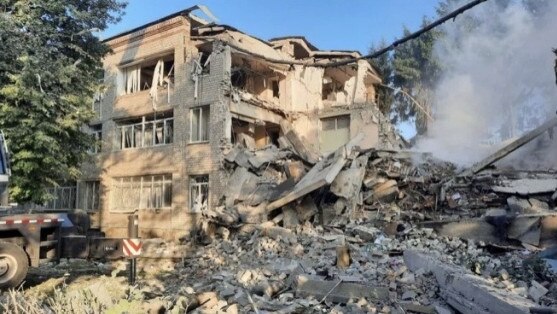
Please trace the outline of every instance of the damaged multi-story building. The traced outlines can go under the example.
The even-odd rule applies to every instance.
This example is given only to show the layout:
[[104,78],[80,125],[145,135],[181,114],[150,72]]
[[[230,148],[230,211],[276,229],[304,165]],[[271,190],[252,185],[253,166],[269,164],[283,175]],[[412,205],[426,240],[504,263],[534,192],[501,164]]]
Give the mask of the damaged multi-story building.
[[354,51],[326,51],[318,49],[303,37],[293,36],[262,40],[229,26],[206,21],[192,14],[198,6],[173,14],[104,40],[113,51],[104,60],[104,91],[92,105],[97,115],[87,128],[100,142],[91,153],[91,161],[83,165],[83,177],[75,186],[61,187],[54,191],[55,199],[46,206],[53,209],[76,208],[86,210],[93,218],[93,226],[112,236],[125,236],[127,232],[127,215],[137,210],[141,236],[177,239],[192,231],[202,210],[220,205],[228,184],[228,174],[223,168],[223,148],[239,144],[255,151],[271,144],[281,148],[303,146],[296,152],[309,163],[343,145],[358,133],[365,133],[363,147],[393,148],[398,141],[391,125],[378,109],[376,102],[376,85],[382,83],[378,72],[364,59],[349,64],[331,67],[325,65],[331,62],[358,58],[360,54]]

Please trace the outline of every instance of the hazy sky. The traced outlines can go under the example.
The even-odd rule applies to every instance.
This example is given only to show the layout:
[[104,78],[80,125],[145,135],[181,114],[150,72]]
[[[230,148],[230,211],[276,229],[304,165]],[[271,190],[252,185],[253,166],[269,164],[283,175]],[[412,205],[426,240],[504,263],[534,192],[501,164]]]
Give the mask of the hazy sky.
[[120,23],[112,26],[102,34],[104,38],[141,25],[197,4],[204,4],[209,8],[222,24],[227,24],[263,39],[288,35],[302,35],[319,48],[324,49],[358,50],[363,53],[367,52],[371,43],[379,41],[383,38],[390,41],[400,36],[403,24],[413,30],[418,29],[423,15],[434,16],[437,0],[281,0],[201,0],[195,1],[163,0],[159,1],[147,0],[130,0],[125,15]]

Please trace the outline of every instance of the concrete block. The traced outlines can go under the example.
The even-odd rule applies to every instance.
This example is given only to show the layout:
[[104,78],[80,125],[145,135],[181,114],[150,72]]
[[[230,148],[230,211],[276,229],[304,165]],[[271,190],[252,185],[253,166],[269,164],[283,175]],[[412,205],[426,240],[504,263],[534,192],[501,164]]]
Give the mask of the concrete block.
[[358,235],[362,240],[367,241],[374,241],[376,238],[381,232],[379,229],[373,227],[359,226],[355,226],[357,227],[352,228],[352,232],[356,235]]
[[487,280],[472,274],[467,270],[443,262],[425,252],[421,252],[413,250],[406,250],[404,253],[404,260],[407,266],[411,271],[415,272],[420,269],[433,273],[440,287],[440,293],[446,302],[462,313],[529,313],[529,308],[535,305],[531,301],[516,294],[497,288]]
[[533,280],[532,279],[530,288],[528,290],[528,296],[534,300],[534,301],[539,302],[539,299],[548,293],[548,289],[547,289],[539,283]]
[[507,205],[508,205],[511,212],[520,214],[529,212],[531,206],[527,199],[518,198],[514,196],[507,198]]
[[365,168],[352,168],[344,170],[340,172],[332,183],[330,189],[331,192],[340,197],[343,197],[347,199],[351,199],[355,197],[357,193],[359,193],[361,188],[363,177],[365,174]]
[[328,281],[317,279],[313,279],[306,275],[299,275],[296,279],[296,296],[305,298],[311,296],[318,300],[320,300],[326,296],[326,301],[337,303],[346,303],[351,299],[366,298],[377,301],[387,301],[389,298],[388,288],[384,287],[374,287],[362,284],[340,282],[338,281]]

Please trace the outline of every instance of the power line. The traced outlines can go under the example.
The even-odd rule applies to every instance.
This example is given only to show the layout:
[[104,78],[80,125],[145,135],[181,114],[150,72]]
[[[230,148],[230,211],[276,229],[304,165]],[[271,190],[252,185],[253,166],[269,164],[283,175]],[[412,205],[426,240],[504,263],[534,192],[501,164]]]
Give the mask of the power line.
[[437,27],[451,19],[455,19],[459,15],[488,0],[475,0],[465,5],[438,19],[417,31],[395,41],[388,46],[370,54],[355,58],[339,61],[325,63],[313,62],[293,61],[270,58],[231,44],[225,43],[232,48],[238,51],[276,64],[297,65],[320,67],[335,67],[347,65],[354,63],[360,60],[370,60],[378,57],[390,51],[394,50],[398,46],[406,42],[416,38],[429,31]]

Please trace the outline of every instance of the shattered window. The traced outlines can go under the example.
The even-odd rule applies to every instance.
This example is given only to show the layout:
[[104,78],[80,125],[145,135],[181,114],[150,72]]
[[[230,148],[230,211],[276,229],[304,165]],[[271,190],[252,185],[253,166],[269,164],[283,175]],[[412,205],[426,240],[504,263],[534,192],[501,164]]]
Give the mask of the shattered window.
[[116,135],[119,149],[147,147],[170,144],[173,142],[173,119],[171,111],[170,113],[166,113],[160,114],[160,119],[156,116],[142,117],[140,123],[121,123],[117,130]]
[[191,113],[190,117],[191,119],[191,123],[190,142],[204,142],[208,141],[209,137],[209,106],[200,107],[191,109]]
[[145,90],[149,90],[153,86],[168,86],[174,83],[174,64],[173,53],[163,57],[149,60],[135,65],[124,67],[122,70],[124,83],[123,94],[130,94]]
[[134,177],[125,177],[115,178],[112,188],[111,209],[115,211],[129,212],[138,209],[144,209],[167,208],[172,206],[172,177],[169,173],[165,175],[153,175]]
[[349,141],[350,137],[350,115],[343,115],[339,116],[321,119],[320,145],[322,153],[327,153],[335,150]]
[[202,53],[200,59],[199,64],[202,68],[202,74],[210,74],[210,65],[212,54],[206,53]]
[[208,175],[202,175],[200,176],[194,176],[190,177],[190,210],[193,212],[200,212],[206,209],[208,205],[209,185],[209,179]]

